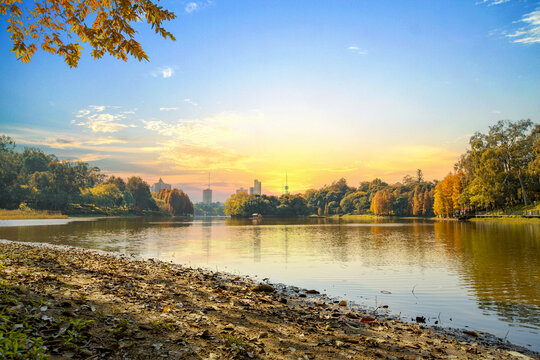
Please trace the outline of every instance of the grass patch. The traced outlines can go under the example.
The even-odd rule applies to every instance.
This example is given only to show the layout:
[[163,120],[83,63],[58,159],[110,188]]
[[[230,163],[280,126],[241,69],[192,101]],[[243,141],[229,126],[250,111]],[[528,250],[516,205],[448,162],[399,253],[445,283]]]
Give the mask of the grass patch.
[[64,215],[57,211],[39,210],[26,209],[22,209],[10,210],[0,209],[0,220],[28,219],[64,219],[69,217]]
[[224,334],[226,335],[221,335],[221,337],[225,343],[230,349],[233,353],[238,353],[242,354],[246,352],[248,347],[248,346],[245,341],[244,338],[238,335]]
[[491,217],[473,218],[469,219],[469,221],[474,222],[487,222],[508,223],[533,223],[540,224],[540,218],[527,218],[520,216],[508,216],[506,217]]
[[385,217],[369,214],[345,214],[340,216],[338,215],[332,215],[327,217],[331,219],[354,220],[365,220],[380,219]]
[[0,316],[0,358],[5,359],[47,359],[46,349],[43,343],[43,339],[35,334],[34,329],[41,325],[41,320],[37,317],[20,310],[20,299],[6,281],[0,281]]

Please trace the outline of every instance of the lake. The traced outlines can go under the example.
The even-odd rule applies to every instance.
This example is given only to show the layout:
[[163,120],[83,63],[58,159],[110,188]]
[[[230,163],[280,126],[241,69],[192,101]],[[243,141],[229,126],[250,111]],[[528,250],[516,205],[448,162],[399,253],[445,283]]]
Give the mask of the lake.
[[406,320],[424,315],[430,324],[486,331],[537,351],[540,351],[540,224],[487,222],[479,223],[420,220],[375,220],[367,222],[347,222],[324,219],[265,219],[258,223],[250,220],[222,219],[198,219],[187,221],[168,218],[132,218],[78,219],[74,220],[32,220],[0,221],[0,239],[74,246],[150,257],[182,264],[260,278],[268,277],[271,281],[317,290],[330,296],[344,298],[363,307],[374,309],[383,305]]

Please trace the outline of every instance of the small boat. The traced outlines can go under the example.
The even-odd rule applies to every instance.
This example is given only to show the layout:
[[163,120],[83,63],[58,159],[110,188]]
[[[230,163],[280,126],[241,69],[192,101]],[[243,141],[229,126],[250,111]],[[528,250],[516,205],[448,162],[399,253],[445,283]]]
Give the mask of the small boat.
[[257,213],[254,213],[251,215],[251,219],[256,220],[262,220],[263,216],[261,214]]

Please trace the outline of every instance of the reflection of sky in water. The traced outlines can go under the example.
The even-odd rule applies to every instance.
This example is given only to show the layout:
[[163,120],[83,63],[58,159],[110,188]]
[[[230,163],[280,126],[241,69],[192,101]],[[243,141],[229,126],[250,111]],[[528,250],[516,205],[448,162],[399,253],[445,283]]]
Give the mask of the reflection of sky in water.
[[471,223],[412,221],[395,222],[378,220],[374,223],[333,223],[320,219],[282,221],[265,219],[262,223],[234,220],[198,220],[187,222],[162,219],[120,218],[70,222],[61,226],[24,226],[0,227],[0,238],[24,241],[40,241],[135,254],[228,272],[269,278],[273,281],[317,289],[332,296],[342,296],[364,306],[388,305],[394,313],[402,313],[406,319],[418,315],[440,319],[443,325],[475,328],[504,337],[507,333],[510,340],[540,350],[540,237],[540,224]]

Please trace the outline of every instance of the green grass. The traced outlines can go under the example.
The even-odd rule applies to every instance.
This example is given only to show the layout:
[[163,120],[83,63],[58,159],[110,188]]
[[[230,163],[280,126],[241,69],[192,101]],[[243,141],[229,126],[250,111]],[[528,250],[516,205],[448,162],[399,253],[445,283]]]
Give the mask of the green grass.
[[[42,337],[37,336],[33,336],[33,330],[38,327],[41,320],[37,317],[22,311],[15,310],[20,303],[21,300],[18,295],[7,283],[7,281],[3,280],[0,283],[0,358],[5,359],[47,359],[46,349],[44,346]],[[0,275],[4,276],[3,256],[0,256]]]
[[493,217],[473,218],[469,219],[469,221],[474,222],[488,222],[509,223],[533,223],[540,224],[540,218],[527,218],[520,216],[510,216],[508,217]]
[[345,220],[363,220],[380,219],[384,217],[380,216],[379,216],[371,214],[345,214],[341,216],[337,215],[332,215],[328,217],[332,219],[337,219],[339,218]]
[[10,210],[0,209],[0,220],[25,219],[64,219],[69,217],[67,216],[55,211],[39,210],[26,209],[22,210],[20,209],[14,210]]

